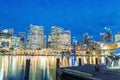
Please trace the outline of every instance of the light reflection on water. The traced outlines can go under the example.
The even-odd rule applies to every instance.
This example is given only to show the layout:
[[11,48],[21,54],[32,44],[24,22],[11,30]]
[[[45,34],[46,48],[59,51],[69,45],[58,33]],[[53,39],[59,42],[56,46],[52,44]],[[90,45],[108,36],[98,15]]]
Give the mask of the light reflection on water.
[[[30,59],[30,67],[29,80],[55,80],[56,78],[56,57],[54,56],[31,56]],[[26,56],[0,56],[0,80],[24,80],[25,72],[26,60]],[[60,67],[76,66],[78,63],[78,57],[72,56],[74,57],[61,57],[60,60]],[[84,57],[82,57],[82,63],[86,63],[86,58]],[[91,60],[92,64],[93,63],[95,62],[93,57]]]

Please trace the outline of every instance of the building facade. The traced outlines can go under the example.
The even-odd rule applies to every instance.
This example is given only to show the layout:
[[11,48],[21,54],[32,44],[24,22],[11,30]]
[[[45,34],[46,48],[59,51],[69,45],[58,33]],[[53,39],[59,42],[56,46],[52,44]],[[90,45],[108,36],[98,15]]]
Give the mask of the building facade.
[[88,33],[86,33],[82,34],[82,36],[83,44],[87,44],[87,39],[89,35]]
[[101,42],[106,42],[106,33],[100,33],[100,38]]
[[59,48],[63,49],[68,48],[70,48],[71,44],[71,31],[67,30],[65,31],[64,31],[58,36],[60,37],[58,43],[59,41]]
[[115,39],[116,43],[118,41],[120,41],[120,32],[118,33],[116,33],[115,35]]
[[105,30],[104,33],[100,33],[101,41],[101,42],[108,43],[113,41],[113,39],[112,30],[109,28],[105,27],[104,30]]
[[0,50],[7,50],[8,51],[11,46],[11,41],[12,43],[11,38],[12,40],[12,35],[14,31],[13,29],[3,29],[5,30],[1,30],[0,33]]
[[12,36],[11,39],[11,47],[9,47],[15,49],[15,50],[23,48],[22,47],[22,45],[20,41],[20,37],[14,36]]
[[67,30],[64,30],[64,29],[60,27],[52,26],[51,28],[51,32],[49,36],[48,37],[48,47],[54,49],[59,49],[66,48],[70,47],[71,43],[71,31]]
[[27,49],[41,49],[46,48],[46,36],[44,34],[44,27],[42,26],[32,25],[31,23],[30,28],[27,41]]
[[8,33],[6,33],[0,32],[0,48],[2,49],[9,50],[9,49],[11,46],[11,39],[12,35]]
[[20,47],[23,49],[27,48],[26,47],[26,33],[24,32],[19,32],[18,35],[19,39],[20,37],[20,42],[22,46]]
[[106,38],[106,42],[112,42],[113,40],[112,30],[109,28],[105,27]]

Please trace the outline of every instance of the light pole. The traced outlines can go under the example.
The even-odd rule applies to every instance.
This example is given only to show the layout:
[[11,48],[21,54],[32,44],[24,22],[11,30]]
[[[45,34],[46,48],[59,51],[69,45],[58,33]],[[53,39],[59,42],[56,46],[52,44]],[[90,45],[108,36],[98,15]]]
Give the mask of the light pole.
[[77,38],[73,37],[73,52],[75,56],[76,54],[76,39]]

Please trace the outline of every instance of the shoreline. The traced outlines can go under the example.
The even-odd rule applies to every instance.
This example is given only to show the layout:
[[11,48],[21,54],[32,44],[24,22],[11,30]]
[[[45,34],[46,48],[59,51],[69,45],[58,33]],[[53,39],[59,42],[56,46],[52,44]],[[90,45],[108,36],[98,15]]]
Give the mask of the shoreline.
[[73,55],[71,55],[67,54],[69,55],[56,54],[1,54],[0,52],[0,56],[52,56],[63,57],[64,56],[69,57],[73,56],[84,57],[97,57],[95,58],[100,57],[106,57],[110,55],[98,55],[100,56],[94,55],[77,55],[79,54]]

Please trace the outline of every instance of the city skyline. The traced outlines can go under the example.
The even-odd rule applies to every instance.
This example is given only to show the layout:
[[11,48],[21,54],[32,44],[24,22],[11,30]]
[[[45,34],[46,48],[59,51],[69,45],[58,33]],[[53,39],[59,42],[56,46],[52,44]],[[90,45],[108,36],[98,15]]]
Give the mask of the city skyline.
[[60,0],[61,1],[55,0],[37,0],[33,1],[33,0],[26,1],[22,0],[18,1],[14,0],[8,1],[10,0],[6,0],[4,1],[0,1],[0,14],[1,12],[0,19],[0,24],[2,25],[2,29],[7,28],[13,28],[15,29],[15,33],[20,32],[24,32],[28,33],[29,28],[29,24],[39,25],[43,25],[45,28],[45,33],[47,36],[50,32],[51,25],[52,26],[59,26],[69,30],[71,30],[72,36],[76,36],[77,41],[78,40],[81,39],[82,35],[82,33],[89,32],[91,36],[92,35],[94,36],[95,40],[99,40],[101,39],[97,36],[95,35],[99,35],[102,30],[103,32],[104,27],[106,27],[106,26],[112,29],[113,33],[118,32],[120,31],[120,25],[119,23],[120,19],[119,15],[120,17],[119,10],[120,11],[119,7],[120,7],[119,3],[120,1],[118,0],[113,1],[111,0],[102,0],[98,1],[94,0],[93,1],[85,0],[75,0],[77,1],[69,0]]

